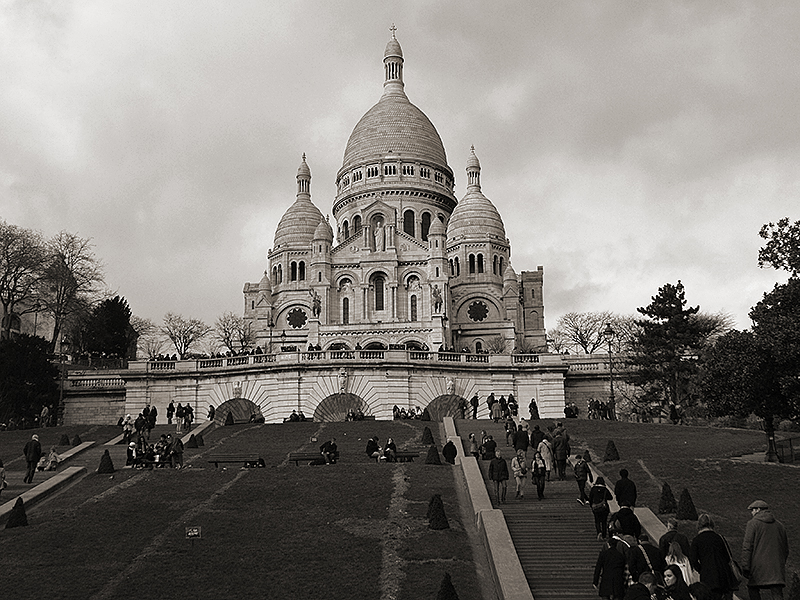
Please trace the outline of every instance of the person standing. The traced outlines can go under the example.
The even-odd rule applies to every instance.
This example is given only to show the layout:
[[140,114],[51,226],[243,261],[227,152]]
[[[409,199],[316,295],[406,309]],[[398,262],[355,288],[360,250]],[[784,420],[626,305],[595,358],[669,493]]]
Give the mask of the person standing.
[[179,401],[175,410],[176,424],[176,433],[180,433],[182,429],[185,412],[183,407]]
[[546,471],[547,481],[550,481],[551,476],[551,472],[553,469],[554,463],[554,459],[551,442],[547,438],[543,438],[537,447],[537,449],[546,466]]
[[527,431],[521,427],[518,427],[514,433],[513,439],[513,443],[514,449],[518,454],[521,449],[524,457],[526,454],[530,443],[529,440],[530,440],[529,435]]
[[678,520],[674,517],[670,517],[667,522],[667,531],[659,540],[659,548],[663,556],[670,555],[670,546],[673,541],[679,544],[683,555],[688,557],[690,553],[690,547],[688,538],[683,534],[678,531]]
[[183,462],[184,446],[180,436],[176,435],[174,441],[169,434],[168,437],[169,451],[171,462],[171,467],[180,469],[183,468]]
[[40,415],[40,427],[49,427],[49,415],[50,413],[49,408],[46,404],[42,409]]
[[625,568],[626,564],[624,554],[619,550],[617,541],[612,541],[604,543],[597,560],[594,571],[593,584],[600,597],[606,600],[622,600],[625,590]]
[[39,461],[42,455],[42,450],[38,435],[33,434],[31,439],[26,444],[23,451],[26,459],[27,469],[24,481],[26,484],[31,484]]
[[598,540],[606,539],[608,535],[608,517],[610,513],[610,508],[608,501],[613,499],[613,495],[605,485],[605,481],[603,477],[598,477],[588,494],[588,499],[593,513]]
[[442,453],[447,463],[451,464],[455,464],[455,459],[457,455],[457,449],[455,445],[451,440],[447,440],[449,441],[443,446]]
[[524,498],[524,486],[527,476],[527,464],[524,450],[518,449],[515,457],[512,459],[511,466],[512,473],[515,479],[516,485],[516,492],[515,497],[521,500]]
[[170,401],[167,407],[166,415],[167,414],[168,425],[172,425],[172,420],[175,413],[175,407],[172,401]]
[[743,543],[741,565],[744,575],[748,580],[747,584],[750,600],[782,599],[786,580],[785,566],[789,552],[787,535],[783,524],[774,517],[766,502],[757,499],[748,506],[753,518],[747,523]]
[[699,516],[697,524],[698,533],[692,541],[690,548],[690,562],[692,566],[700,575],[700,581],[709,587],[715,600],[732,600],[732,590],[738,586],[730,567],[730,561],[731,557],[725,540],[714,529],[714,521],[708,514],[704,513]]
[[500,451],[496,451],[494,456],[489,465],[489,479],[494,482],[495,491],[498,504],[502,504],[506,502],[507,484],[509,477],[508,465],[506,461],[501,455]]
[[568,443],[564,436],[560,434],[555,435],[553,445],[553,452],[557,469],[559,480],[564,481],[566,478],[566,464],[569,453]]
[[475,420],[477,419],[477,414],[479,403],[479,398],[477,394],[475,394],[471,399],[470,401],[472,409],[472,419]]
[[547,464],[538,450],[534,453],[534,457],[531,464],[532,480],[533,484],[536,486],[538,499],[540,500],[544,499],[545,480],[549,478],[549,472],[547,468]]
[[614,493],[620,507],[624,506],[634,508],[636,504],[637,492],[635,483],[628,478],[629,472],[624,468],[619,471],[620,479],[615,483]]
[[587,481],[592,482],[593,478],[590,467],[581,454],[577,454],[575,458],[574,473],[579,491],[579,497],[577,501],[584,506],[589,504],[585,489]]

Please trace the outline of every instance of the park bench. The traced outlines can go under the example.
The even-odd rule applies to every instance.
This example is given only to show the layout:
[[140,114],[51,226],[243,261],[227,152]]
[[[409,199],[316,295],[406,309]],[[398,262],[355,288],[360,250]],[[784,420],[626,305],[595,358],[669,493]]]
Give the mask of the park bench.
[[[301,461],[307,463],[320,461],[320,464],[325,463],[320,451],[303,451],[301,452],[290,452],[287,461],[294,462],[297,467]],[[339,453],[338,450],[335,454],[336,461],[339,461]]]
[[210,456],[207,462],[213,463],[217,469],[220,463],[241,463],[245,468],[252,467],[261,467],[265,466],[264,460],[257,454],[226,454],[224,455],[216,455]]
[[[420,454],[418,452],[404,451],[399,451],[395,452],[396,462],[413,462],[413,458],[418,458]],[[376,462],[380,462],[380,456],[375,458]]]

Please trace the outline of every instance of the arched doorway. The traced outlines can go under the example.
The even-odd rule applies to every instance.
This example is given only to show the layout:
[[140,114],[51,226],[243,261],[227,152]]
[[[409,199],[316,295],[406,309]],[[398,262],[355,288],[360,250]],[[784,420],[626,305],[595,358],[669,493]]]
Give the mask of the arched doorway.
[[313,416],[314,422],[344,422],[347,414],[350,410],[358,411],[359,409],[364,415],[368,414],[368,407],[365,401],[355,394],[347,393],[337,393],[327,397],[319,404],[314,412]]
[[466,399],[459,395],[455,394],[445,394],[435,398],[428,404],[427,409],[432,421],[442,421],[445,416],[450,416],[454,418],[460,418],[461,414],[459,408],[462,402],[466,405]]
[[248,399],[242,398],[234,398],[222,403],[215,411],[214,420],[215,425],[223,427],[228,419],[228,415],[231,414],[234,423],[249,423],[254,414],[257,421],[263,422],[264,417],[260,407]]

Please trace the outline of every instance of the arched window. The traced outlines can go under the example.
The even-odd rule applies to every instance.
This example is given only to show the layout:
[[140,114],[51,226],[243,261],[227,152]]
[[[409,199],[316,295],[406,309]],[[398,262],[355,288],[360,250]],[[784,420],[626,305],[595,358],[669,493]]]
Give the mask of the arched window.
[[504,274],[503,267],[503,257],[500,257],[499,260],[499,272],[498,274],[502,276]]
[[460,276],[460,266],[458,257],[455,257],[454,261],[455,267],[455,274],[456,276]]
[[449,259],[449,265],[450,275],[453,276],[454,276],[454,264],[452,259]]
[[277,278],[278,285],[282,283],[282,265],[278,265]]
[[318,282],[321,282],[322,280],[322,273],[320,272],[318,272]]
[[431,222],[431,217],[430,213],[425,212],[422,216],[421,225],[421,236],[423,241],[427,241]]
[[478,254],[477,257],[477,272],[479,273],[483,273],[484,271],[484,265],[483,254]]
[[415,234],[415,216],[413,210],[408,210],[404,211],[403,220],[403,231],[407,234],[413,237]]
[[306,280],[305,267],[305,262],[300,260],[299,265],[299,270],[298,279],[302,281]]
[[361,217],[360,215],[356,215],[353,219],[353,234],[359,233],[361,231],[362,227],[362,222]]
[[297,279],[297,263],[293,260],[290,265],[290,281],[296,281]]
[[413,294],[410,299],[410,320],[414,322],[418,320],[418,311],[417,296]]
[[255,307],[255,302],[253,301],[251,301],[251,309],[252,311]]
[[481,353],[483,349],[482,342],[480,341],[476,341],[475,345],[475,349],[476,353]]
[[495,275],[497,275],[498,259],[497,255],[493,255],[493,262],[492,267],[494,276]]
[[384,301],[384,278],[380,275],[375,277],[373,281],[375,297],[375,310],[380,311],[384,310],[385,306]]
[[347,220],[346,219],[343,223],[342,227],[343,231],[343,238],[345,239],[349,238],[350,233],[349,230],[349,225]]
[[474,254],[470,254],[468,258],[469,271],[469,274],[475,274],[475,256]]
[[438,265],[435,269],[435,277],[437,277],[437,279],[440,275],[440,271]]
[[278,269],[276,265],[275,267],[273,267],[272,281],[276,284],[281,283],[278,279]]
[[347,325],[349,324],[349,298],[342,298],[342,324]]

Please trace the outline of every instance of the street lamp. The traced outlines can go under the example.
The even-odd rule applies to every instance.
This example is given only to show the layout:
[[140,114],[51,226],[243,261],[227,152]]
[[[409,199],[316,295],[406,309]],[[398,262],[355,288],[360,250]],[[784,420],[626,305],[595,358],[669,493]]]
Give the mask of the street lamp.
[[608,345],[609,367],[610,389],[610,396],[608,408],[608,412],[610,420],[616,420],[615,401],[613,381],[612,341],[616,333],[609,322],[606,326],[602,333],[602,334]]
[[275,325],[275,324],[271,316],[270,317],[268,322],[269,332],[269,354],[273,354],[272,343],[272,332]]

